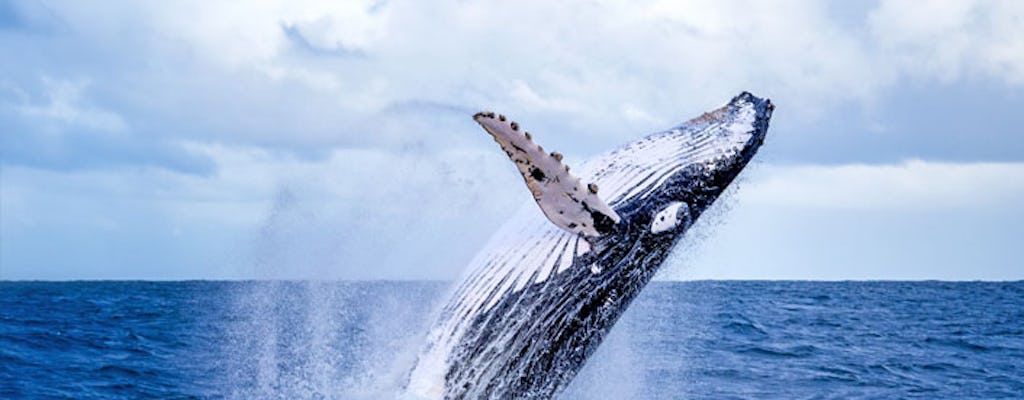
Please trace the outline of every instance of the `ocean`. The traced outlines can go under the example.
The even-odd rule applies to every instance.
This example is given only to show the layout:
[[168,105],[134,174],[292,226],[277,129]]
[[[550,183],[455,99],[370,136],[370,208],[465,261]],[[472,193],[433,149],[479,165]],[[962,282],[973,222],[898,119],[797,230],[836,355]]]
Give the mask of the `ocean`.
[[[182,282],[0,282],[0,399],[256,399],[394,399],[405,373],[416,356],[433,309],[449,286],[439,282]],[[805,399],[902,398],[953,399],[1024,398],[1024,283],[713,281],[654,282],[645,289],[561,398],[568,399]]]

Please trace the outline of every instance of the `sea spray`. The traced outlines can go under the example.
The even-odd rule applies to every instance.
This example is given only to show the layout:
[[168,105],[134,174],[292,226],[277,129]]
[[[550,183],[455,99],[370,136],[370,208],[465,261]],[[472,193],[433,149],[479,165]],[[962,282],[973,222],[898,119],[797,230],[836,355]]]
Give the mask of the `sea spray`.
[[[223,351],[231,367],[225,381],[230,398],[321,398],[374,399],[394,397],[403,373],[411,368],[431,302],[425,300],[437,296],[435,285],[426,285],[420,290],[408,291],[388,282],[353,282],[326,280],[346,270],[373,266],[347,265],[339,242],[344,238],[323,214],[322,205],[305,201],[304,192],[296,190],[293,185],[281,185],[253,242],[251,275],[256,281],[248,282],[233,294],[233,317]],[[307,280],[282,280],[297,276]]]
[[234,315],[222,353],[228,360],[230,374],[226,377],[225,388],[230,398],[280,398],[375,399],[394,397],[399,390],[402,374],[410,368],[422,339],[421,329],[430,310],[432,299],[438,298],[444,286],[440,283],[410,284],[385,282],[250,281],[234,294]]

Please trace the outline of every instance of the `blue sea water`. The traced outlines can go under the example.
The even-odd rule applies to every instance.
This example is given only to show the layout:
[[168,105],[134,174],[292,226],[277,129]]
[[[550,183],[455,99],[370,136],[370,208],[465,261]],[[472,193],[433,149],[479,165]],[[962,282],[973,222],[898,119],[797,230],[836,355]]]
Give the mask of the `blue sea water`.
[[[270,398],[353,399],[393,398],[405,371],[414,359],[433,305],[445,294],[446,283],[417,282],[0,282],[0,399]],[[1024,283],[868,282],[711,282],[653,282],[640,296],[562,397],[569,399],[727,399],[736,398],[820,399],[835,398],[1024,398]]]

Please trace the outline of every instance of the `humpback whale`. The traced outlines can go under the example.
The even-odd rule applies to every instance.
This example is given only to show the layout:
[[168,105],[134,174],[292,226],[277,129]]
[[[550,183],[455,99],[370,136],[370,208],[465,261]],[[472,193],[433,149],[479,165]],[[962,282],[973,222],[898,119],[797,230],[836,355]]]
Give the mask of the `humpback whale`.
[[493,235],[488,244],[474,257],[460,283],[456,285],[427,335],[426,343],[409,375],[404,390],[413,397],[459,399],[552,398],[565,388],[693,223],[741,172],[763,143],[774,104],[744,91],[725,105],[666,131],[642,138],[585,162],[577,174],[562,162],[561,153],[547,151],[533,141],[532,135],[503,115],[483,111],[473,117],[498,144],[520,172],[537,205],[527,204]]

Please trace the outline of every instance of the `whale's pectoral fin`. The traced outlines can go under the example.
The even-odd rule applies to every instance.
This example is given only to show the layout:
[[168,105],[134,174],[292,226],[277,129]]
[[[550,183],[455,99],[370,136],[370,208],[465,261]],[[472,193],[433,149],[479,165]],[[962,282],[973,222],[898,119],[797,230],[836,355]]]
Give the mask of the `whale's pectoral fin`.
[[598,197],[598,187],[595,183],[584,184],[569,172],[569,167],[562,163],[562,155],[556,152],[546,153],[542,147],[534,143],[530,134],[521,129],[518,124],[492,112],[482,112],[474,115],[474,119],[493,137],[513,162],[523,177],[535,200],[547,218],[560,228],[571,233],[589,236],[598,236],[608,232],[620,221],[619,215]]

